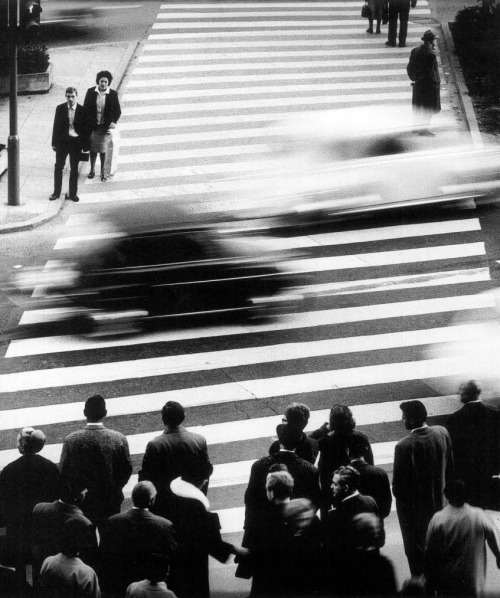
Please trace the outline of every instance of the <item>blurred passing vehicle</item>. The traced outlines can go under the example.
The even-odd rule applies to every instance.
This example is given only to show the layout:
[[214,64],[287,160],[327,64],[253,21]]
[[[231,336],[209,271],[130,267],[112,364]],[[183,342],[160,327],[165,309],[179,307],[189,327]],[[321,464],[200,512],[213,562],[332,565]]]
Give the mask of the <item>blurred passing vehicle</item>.
[[98,336],[132,333],[160,324],[181,325],[199,317],[232,315],[261,316],[280,311],[296,304],[301,298],[289,289],[293,281],[291,274],[280,271],[270,256],[246,253],[236,239],[232,239],[231,230],[226,225],[224,233],[207,219],[192,218],[170,204],[159,202],[147,202],[122,207],[109,215],[112,226],[109,234],[99,235],[101,241],[87,249],[79,248],[77,253],[45,270],[21,270],[14,278],[14,285],[18,291],[32,291],[35,286],[44,289],[44,308],[66,305],[68,319],[75,323],[77,332]]
[[465,144],[443,145],[451,135],[444,130],[439,131],[437,137],[421,137],[413,121],[411,109],[391,106],[377,106],[309,113],[279,125],[284,134],[282,146],[277,152],[281,157],[260,173],[239,179],[236,187],[241,190],[229,199],[232,205],[238,205],[232,212],[239,218],[273,218],[286,225],[315,222],[367,212],[432,204],[446,204],[467,200],[486,201],[497,200],[500,192],[500,151],[497,147],[479,148]]

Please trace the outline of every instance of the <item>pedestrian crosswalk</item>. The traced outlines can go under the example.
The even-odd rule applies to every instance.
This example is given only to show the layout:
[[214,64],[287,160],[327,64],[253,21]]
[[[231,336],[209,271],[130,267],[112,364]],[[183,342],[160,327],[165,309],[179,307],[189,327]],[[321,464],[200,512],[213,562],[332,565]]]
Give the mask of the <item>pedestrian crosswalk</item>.
[[[297,400],[311,406],[311,430],[323,423],[333,402],[350,404],[359,427],[370,436],[377,464],[391,471],[395,442],[405,433],[400,421],[399,401],[415,398],[423,400],[431,417],[441,418],[459,407],[454,391],[463,371],[459,360],[432,357],[430,346],[451,346],[474,336],[477,325],[466,317],[491,314],[496,307],[493,298],[479,293],[492,285],[480,220],[473,211],[446,211],[386,225],[372,221],[340,226],[334,232],[290,233],[280,237],[253,237],[251,243],[259,250],[274,255],[279,266],[308,275],[301,310],[272,321],[168,330],[126,338],[93,339],[58,333],[10,341],[0,364],[0,468],[17,457],[16,431],[27,424],[42,427],[49,440],[42,453],[58,463],[64,436],[83,422],[83,400],[95,393],[103,394],[107,403],[107,425],[128,435],[135,472],[125,491],[128,502],[147,442],[162,430],[160,409],[167,400],[177,400],[187,408],[187,427],[206,436],[214,469],[209,495],[212,509],[219,513],[224,534],[241,533],[243,518],[243,494],[252,461],[266,454],[285,405]],[[81,204],[109,204],[146,199],[212,202],[220,193],[236,189],[235,174],[249,173],[271,163],[283,119],[306,111],[368,103],[387,102],[411,106],[411,91],[405,70],[409,49],[384,47],[385,36],[366,35],[358,1],[333,2],[193,2],[164,4],[127,82],[123,100],[121,156],[117,173],[108,183],[86,180]],[[87,228],[99,217],[90,213],[71,215],[54,247],[54,260],[63,259],[67,251],[106,237],[109,233],[90,233]],[[28,309],[20,317],[19,328],[64,319],[64,308]],[[417,45],[426,26],[417,19],[431,15],[426,0],[421,0],[410,21],[408,45]],[[393,525],[387,535],[388,543],[401,544]],[[441,120],[452,119],[444,96]],[[288,251],[300,251],[300,258],[289,260]],[[451,325],[457,313],[465,322]]]
[[[272,166],[283,129],[279,122],[305,112],[351,106],[382,103],[411,107],[411,85],[406,73],[409,48],[419,44],[431,13],[427,0],[423,0],[411,12],[407,48],[387,48],[384,43],[387,35],[366,34],[366,21],[361,18],[358,0],[327,2],[195,2],[162,4],[156,20],[127,79],[122,98],[123,110],[119,126],[121,133],[121,149],[117,174],[105,184],[97,179],[86,181],[84,199],[85,203],[107,203],[149,199],[190,201],[205,205],[218,201],[221,195],[241,189],[244,184],[237,175],[256,173]],[[443,110],[434,122],[453,122],[454,117],[443,89]]]

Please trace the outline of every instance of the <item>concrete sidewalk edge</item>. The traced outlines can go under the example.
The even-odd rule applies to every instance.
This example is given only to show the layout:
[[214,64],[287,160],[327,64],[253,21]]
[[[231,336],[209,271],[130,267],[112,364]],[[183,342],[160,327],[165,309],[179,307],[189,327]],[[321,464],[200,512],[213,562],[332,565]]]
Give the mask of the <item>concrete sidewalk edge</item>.
[[465,119],[466,124],[471,136],[473,145],[479,147],[483,147],[483,141],[471,99],[468,90],[458,56],[455,47],[451,31],[448,23],[441,23],[440,27],[447,57],[449,61],[451,75],[456,88],[461,110]]
[[[5,234],[26,231],[36,228],[56,218],[63,210],[65,203],[65,199],[58,199],[55,210],[51,201],[48,205],[47,210],[43,213],[22,221],[0,225],[0,234]],[[130,42],[128,47],[119,63],[114,79],[116,83],[116,89],[119,91],[129,66],[132,61],[137,48],[141,42]]]

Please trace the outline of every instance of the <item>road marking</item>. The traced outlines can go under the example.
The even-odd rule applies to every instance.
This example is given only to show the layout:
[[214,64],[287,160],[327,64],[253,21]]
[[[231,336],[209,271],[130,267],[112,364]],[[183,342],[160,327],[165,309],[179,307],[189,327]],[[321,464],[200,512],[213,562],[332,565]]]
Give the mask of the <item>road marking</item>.
[[143,93],[129,93],[127,96],[127,103],[137,101],[143,102],[149,100],[153,101],[167,99],[190,98],[213,96],[228,96],[245,95],[245,96],[265,94],[280,93],[284,94],[289,93],[354,90],[383,88],[383,89],[407,87],[407,82],[400,81],[377,81],[371,82],[367,81],[334,83],[302,84],[286,84],[271,86],[245,87],[240,88],[200,89],[197,90],[191,89],[180,91],[174,91],[156,92],[152,91]]
[[[249,145],[239,145],[195,148],[151,152],[147,151],[142,151],[131,154],[127,154],[120,157],[120,164],[131,164],[161,161],[177,159],[181,160],[188,159],[204,158],[226,156],[237,156],[251,154],[267,153],[271,151],[271,146],[267,144],[259,144]],[[200,167],[202,168],[209,165],[193,165],[193,169]],[[213,167],[222,166],[226,166],[225,164],[212,164]],[[226,165],[230,168],[231,164]]]
[[[236,18],[258,18],[283,16],[283,18],[292,17],[297,17],[301,19],[309,17],[324,17],[324,21],[333,17],[359,16],[359,10],[336,10],[331,8],[326,10],[308,10],[292,11],[287,7],[282,9],[272,10],[263,10],[261,9],[257,12],[235,10],[222,12],[177,12],[171,11],[158,13],[157,19],[169,19],[173,21],[178,19],[183,21],[177,24],[188,29],[191,25],[190,21],[195,20],[202,23],[204,19],[211,22],[215,19]],[[429,9],[422,8],[412,9],[412,15],[430,15]],[[217,22],[219,26],[224,27],[225,20]],[[321,24],[323,20],[317,22]],[[351,4],[348,8],[352,8]]]
[[[165,34],[150,34],[147,41],[162,40],[179,40],[184,39],[195,40],[213,38],[220,39],[248,37],[257,37],[268,38],[271,34],[271,37],[291,37],[296,38],[304,34],[304,29],[299,29],[288,28],[284,30],[277,31],[274,29],[241,32],[227,31],[183,32],[172,32]],[[308,37],[315,36],[328,36],[332,38],[345,35],[359,35],[361,30],[358,21],[357,26],[351,28],[343,26],[336,26],[340,23],[332,23],[332,27],[326,28],[319,27],[313,30],[307,32]],[[410,35],[422,34],[423,30],[423,26],[415,26],[411,23],[409,23],[408,31]]]
[[[235,9],[235,3],[226,3],[222,2],[217,4],[207,3],[196,3],[162,4],[159,10],[170,9],[174,10],[190,8],[195,10],[210,9],[219,9],[224,8]],[[311,8],[311,3],[291,2],[276,3],[262,2],[253,2],[249,3],[237,3],[238,8],[254,8],[260,11],[263,8],[296,8],[300,9],[305,8]],[[344,7],[350,7],[357,4],[357,0],[353,0],[349,2],[335,2],[335,6]],[[332,5],[331,2],[315,2],[314,7],[331,9]],[[419,6],[428,6],[428,0],[419,0]]]
[[376,71],[372,70],[368,71],[329,71],[313,72],[291,73],[256,74],[221,76],[215,76],[211,75],[196,77],[141,79],[133,79],[127,83],[127,89],[151,87],[149,88],[164,87],[174,87],[190,85],[233,83],[243,83],[272,81],[272,82],[293,80],[292,81],[312,79],[347,79],[357,77],[364,78],[401,76],[401,69],[380,69]]
[[138,59],[138,63],[151,63],[158,62],[162,63],[188,61],[191,64],[196,61],[203,63],[206,61],[215,61],[236,60],[240,61],[245,60],[280,58],[325,57],[334,55],[341,56],[365,55],[368,53],[373,56],[381,55],[390,57],[393,53],[390,48],[384,47],[382,48],[348,48],[346,49],[330,48],[323,50],[290,50],[259,52],[237,52],[209,53],[207,52],[199,54],[194,53],[182,54],[177,55],[168,53],[161,55],[142,54]]
[[355,103],[380,102],[385,102],[393,100],[407,100],[411,98],[411,90],[399,92],[356,94],[345,94],[330,96],[299,96],[290,98],[286,97],[227,101],[199,102],[180,104],[156,104],[144,106],[126,106],[122,112],[126,115],[169,114],[210,111],[217,112],[223,110],[239,110],[289,106],[313,104],[343,104],[347,105]]
[[[230,29],[233,28],[244,29],[273,27],[277,33],[282,28],[296,27],[300,24],[301,28],[317,27],[326,24],[325,20],[311,20],[298,22],[297,20],[279,20],[275,21],[210,21],[185,24],[181,22],[158,23],[154,22],[152,30],[164,29],[181,29],[186,30],[224,28]],[[360,23],[360,19],[343,19],[337,22],[338,25],[363,27]],[[420,14],[429,14],[428,10],[420,12]],[[416,16],[415,10],[411,13]]]

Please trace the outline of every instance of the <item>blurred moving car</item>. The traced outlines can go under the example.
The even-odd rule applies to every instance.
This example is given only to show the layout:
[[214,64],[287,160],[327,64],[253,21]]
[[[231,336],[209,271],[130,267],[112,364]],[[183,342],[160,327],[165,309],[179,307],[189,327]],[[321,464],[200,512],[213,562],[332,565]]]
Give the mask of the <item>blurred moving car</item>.
[[311,113],[281,124],[279,128],[285,131],[279,159],[259,175],[253,174],[239,180],[237,197],[230,200],[239,206],[233,213],[239,218],[276,218],[283,224],[309,223],[367,212],[414,206],[460,202],[466,200],[487,201],[498,200],[500,192],[500,151],[497,147],[479,148],[467,144],[445,143],[451,136],[442,130],[433,138],[418,136],[419,128],[413,121],[411,109],[391,106],[354,108]]
[[147,202],[122,207],[111,215],[112,227],[108,235],[100,235],[100,242],[87,249],[79,248],[76,254],[60,262],[48,270],[20,271],[13,281],[19,291],[32,291],[34,286],[43,287],[45,295],[45,307],[70,304],[75,308],[67,311],[68,318],[75,322],[77,332],[98,336],[132,333],[161,324],[176,325],[187,323],[191,318],[242,314],[249,317],[262,316],[295,305],[301,297],[289,289],[293,282],[291,273],[282,272],[274,263],[272,256],[245,253],[238,242],[231,239],[230,228],[221,234],[213,223],[189,217],[183,212],[161,202]]

